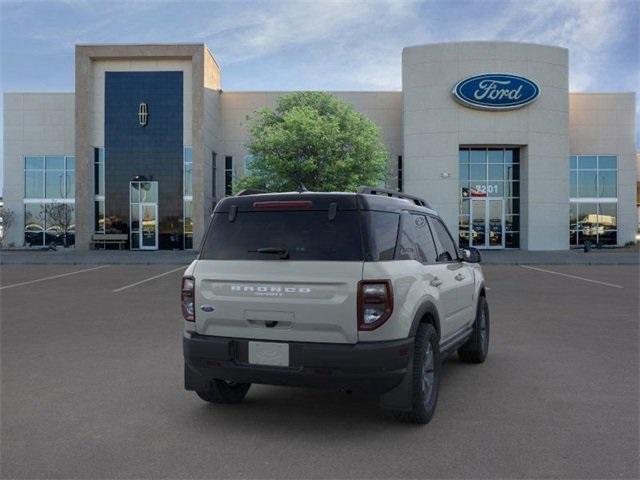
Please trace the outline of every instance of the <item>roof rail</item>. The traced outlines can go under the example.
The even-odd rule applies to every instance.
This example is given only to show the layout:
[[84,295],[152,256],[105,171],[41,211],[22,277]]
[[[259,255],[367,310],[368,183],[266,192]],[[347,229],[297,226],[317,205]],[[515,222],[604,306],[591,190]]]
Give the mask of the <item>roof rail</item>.
[[243,196],[257,194],[259,194],[270,193],[265,190],[255,189],[244,189],[240,191],[234,196]]
[[364,194],[377,195],[391,197],[401,199],[408,200],[416,204],[416,205],[428,208],[431,208],[429,204],[422,198],[400,192],[373,187],[363,186],[358,189],[358,194]]

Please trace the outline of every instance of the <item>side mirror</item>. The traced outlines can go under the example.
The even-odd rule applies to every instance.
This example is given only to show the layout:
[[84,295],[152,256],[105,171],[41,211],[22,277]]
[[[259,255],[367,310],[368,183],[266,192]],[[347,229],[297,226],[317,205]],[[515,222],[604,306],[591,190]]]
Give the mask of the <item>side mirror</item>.
[[481,256],[479,251],[475,248],[469,248],[467,249],[463,249],[462,252],[463,259],[465,262],[472,263],[480,263],[481,261]]

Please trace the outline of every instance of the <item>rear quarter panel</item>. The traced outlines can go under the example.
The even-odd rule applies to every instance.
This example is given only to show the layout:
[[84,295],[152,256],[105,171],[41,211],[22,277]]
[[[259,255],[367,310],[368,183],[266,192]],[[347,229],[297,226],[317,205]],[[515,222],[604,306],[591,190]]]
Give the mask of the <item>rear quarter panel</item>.
[[413,260],[404,260],[402,261],[376,262],[364,262],[363,280],[384,279],[391,279],[394,296],[394,306],[392,315],[384,324],[372,331],[359,331],[359,341],[382,341],[408,338],[413,321],[417,314],[420,307],[426,302],[432,302],[436,307],[441,312],[438,289],[430,287],[429,283],[433,277],[423,265]]

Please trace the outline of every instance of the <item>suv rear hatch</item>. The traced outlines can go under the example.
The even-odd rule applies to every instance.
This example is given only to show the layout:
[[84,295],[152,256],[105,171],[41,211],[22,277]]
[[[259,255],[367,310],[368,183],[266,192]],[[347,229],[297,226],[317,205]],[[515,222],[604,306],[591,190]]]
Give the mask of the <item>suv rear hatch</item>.
[[357,284],[362,279],[363,255],[360,215],[353,195],[288,194],[275,196],[267,195],[228,198],[216,209],[194,272],[195,285],[196,330],[199,334],[239,338],[332,343],[357,343]]

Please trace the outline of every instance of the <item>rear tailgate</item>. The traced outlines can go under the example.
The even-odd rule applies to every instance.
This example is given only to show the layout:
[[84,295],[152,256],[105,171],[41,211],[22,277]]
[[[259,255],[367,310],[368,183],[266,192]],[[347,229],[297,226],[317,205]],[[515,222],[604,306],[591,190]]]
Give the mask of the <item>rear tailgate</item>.
[[196,332],[205,335],[270,340],[339,343],[357,343],[357,285],[362,276],[362,261],[338,262],[333,261],[257,260],[198,260],[194,274],[196,280],[195,295],[196,321]]

